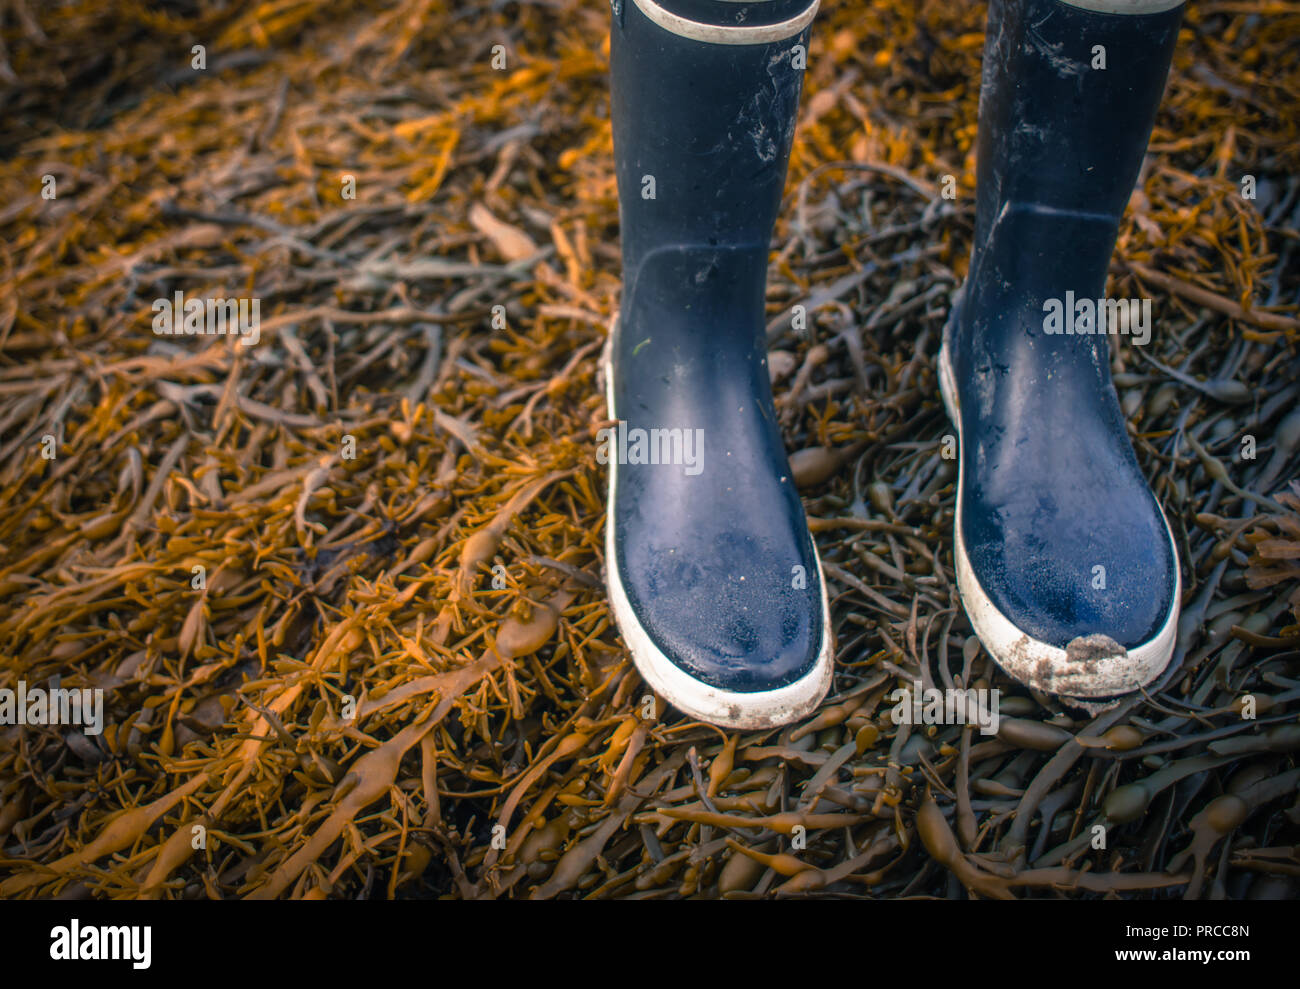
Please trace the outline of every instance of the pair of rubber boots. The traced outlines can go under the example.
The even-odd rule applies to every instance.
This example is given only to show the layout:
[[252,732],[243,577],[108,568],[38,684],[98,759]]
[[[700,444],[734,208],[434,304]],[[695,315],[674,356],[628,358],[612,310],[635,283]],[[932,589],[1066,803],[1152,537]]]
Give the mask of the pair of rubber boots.
[[[651,687],[682,712],[717,725],[751,729],[790,723],[816,709],[831,684],[834,647],[825,581],[783,447],[766,364],[765,280],[772,232],[783,191],[816,0],[614,0],[611,52],[612,114],[622,230],[624,295],[606,352],[604,381],[614,430],[603,436],[599,459],[609,464],[606,574],[616,620],[638,668]],[[1046,315],[1070,299],[1100,299],[1122,212],[1135,182],[1169,67],[1183,8],[1154,0],[991,0],[980,103],[975,240],[969,273],[944,332],[938,368],[943,398],[961,439],[954,550],[958,588],[974,630],[997,663],[1019,682],[1084,706],[1101,706],[1158,678],[1172,656],[1180,597],[1179,566],[1169,527],[1138,466],[1110,377],[1107,332],[1054,332]]]

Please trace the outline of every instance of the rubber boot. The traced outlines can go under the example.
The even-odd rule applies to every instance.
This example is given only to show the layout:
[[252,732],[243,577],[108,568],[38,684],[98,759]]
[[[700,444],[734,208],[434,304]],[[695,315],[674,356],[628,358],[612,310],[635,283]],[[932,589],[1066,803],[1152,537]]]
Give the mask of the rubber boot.
[[607,346],[605,382],[610,417],[618,429],[603,431],[597,459],[610,465],[605,564],[608,590],[618,625],[641,676],[669,703],[696,718],[728,727],[757,728],[790,723],[815,709],[830,685],[832,662],[831,629],[824,581],[780,436],[766,362],[764,295],[771,234],[781,199],[802,81],[803,56],[817,0],[769,0],[755,4],[696,0],[617,0],[612,6],[611,68],[612,120],[622,227],[623,297]]
[[[977,218],[970,272],[945,331],[939,369],[943,395],[962,442],[954,554],[959,589],[974,630],[997,663],[1016,680],[1094,710],[1155,680],[1167,666],[1174,649],[1181,591],[1177,550],[1166,520],[1138,466],[1110,375],[1108,334],[1116,331],[1105,314],[1089,321],[1086,300],[1101,300],[1121,215],[1134,186],[1166,79],[1183,8],[1146,0],[991,0],[984,58],[977,154]],[[1138,322],[1117,326],[1136,334]]]

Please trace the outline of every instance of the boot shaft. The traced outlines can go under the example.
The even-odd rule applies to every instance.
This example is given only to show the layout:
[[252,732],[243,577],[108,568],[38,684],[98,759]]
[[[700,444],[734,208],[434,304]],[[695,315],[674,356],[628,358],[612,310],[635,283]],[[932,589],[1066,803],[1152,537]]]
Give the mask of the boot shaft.
[[976,245],[984,245],[1006,203],[1110,218],[1117,224],[1136,180],[1165,83],[1182,14],[1182,4],[1147,13],[1112,13],[1084,7],[1150,8],[1152,1],[1122,3],[1117,0],[1079,0],[1080,6],[1060,0],[990,0],[984,55],[978,140]]
[[[1094,378],[1109,388],[1108,343],[1104,332],[1078,336],[1044,336],[1044,316],[1057,301],[1101,298],[1121,216],[1136,181],[1165,83],[1183,10],[1181,5],[1143,13],[1111,13],[1078,5],[1150,8],[1168,0],[991,0],[985,46],[978,140],[976,229],[969,274],[960,305],[965,312],[950,325],[953,360],[962,376],[978,367],[1040,366],[1062,390]],[[1068,376],[1060,372],[1064,364],[1077,369]]]
[[664,247],[760,247],[765,256],[783,191],[806,58],[809,28],[819,0],[769,0],[752,4],[712,0],[614,0],[611,37],[611,104],[624,260],[625,292],[634,291],[637,273],[648,254]]

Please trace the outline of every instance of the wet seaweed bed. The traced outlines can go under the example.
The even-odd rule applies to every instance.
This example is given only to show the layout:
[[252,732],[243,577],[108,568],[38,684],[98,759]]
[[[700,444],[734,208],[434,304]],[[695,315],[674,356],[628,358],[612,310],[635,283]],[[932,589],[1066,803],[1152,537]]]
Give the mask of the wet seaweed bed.
[[[14,2],[1,17],[0,242],[0,688],[50,683],[104,690],[106,729],[0,727],[0,895],[7,897],[1081,897],[1294,898],[1300,881],[1300,487],[1297,340],[1299,5],[1269,1],[1193,5],[1144,171],[1122,228],[1109,295],[1153,298],[1157,324],[1149,347],[1116,343],[1113,369],[1137,451],[1179,539],[1185,598],[1176,663],[1154,688],[1092,718],[1008,682],[970,636],[950,565],[954,474],[934,370],[939,333],[970,249],[982,5],[828,4],[816,25],[791,174],[769,275],[771,364],[785,435],[831,586],[838,650],[834,689],[814,718],[785,730],[736,734],[684,719],[648,697],[615,631],[601,585],[604,470],[593,456],[604,415],[595,366],[618,292],[617,217],[606,94],[607,12],[602,3],[402,4]],[[969,726],[896,727],[887,693],[911,682],[999,687],[1003,725],[992,738]],[[261,342],[154,336],[151,303],[176,292],[261,299]],[[205,44],[208,69],[189,69],[193,44]]]

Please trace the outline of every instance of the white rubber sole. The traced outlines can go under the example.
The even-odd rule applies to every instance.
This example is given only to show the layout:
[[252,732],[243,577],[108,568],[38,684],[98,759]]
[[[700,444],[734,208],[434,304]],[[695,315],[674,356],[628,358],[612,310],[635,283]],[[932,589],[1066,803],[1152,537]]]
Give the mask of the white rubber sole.
[[[1059,696],[1068,701],[1108,698],[1130,693],[1154,681],[1166,669],[1175,649],[1182,578],[1176,566],[1174,599],[1165,621],[1155,636],[1146,642],[1127,650],[1103,635],[1081,637],[1063,648],[1038,640],[1021,630],[997,608],[985,592],[971,567],[962,536],[964,457],[960,458],[956,506],[954,555],[960,597],[976,634],[997,663],[1007,674],[1030,687]],[[940,388],[949,418],[958,430],[958,439],[961,444],[960,406],[945,336],[939,357]],[[1162,509],[1158,504],[1176,562],[1177,548]]]
[[[769,691],[749,692],[727,691],[699,681],[677,666],[655,643],[639,621],[620,580],[618,553],[612,519],[618,481],[617,456],[610,458],[605,535],[607,589],[615,620],[637,668],[649,686],[669,703],[691,717],[726,728],[752,730],[777,727],[796,722],[814,711],[829,691],[833,670],[833,652],[830,611],[826,583],[814,543],[821,593],[823,639],[815,665],[809,673],[793,683]],[[616,320],[611,323],[601,362],[609,419],[617,419],[614,404],[611,359]]]

